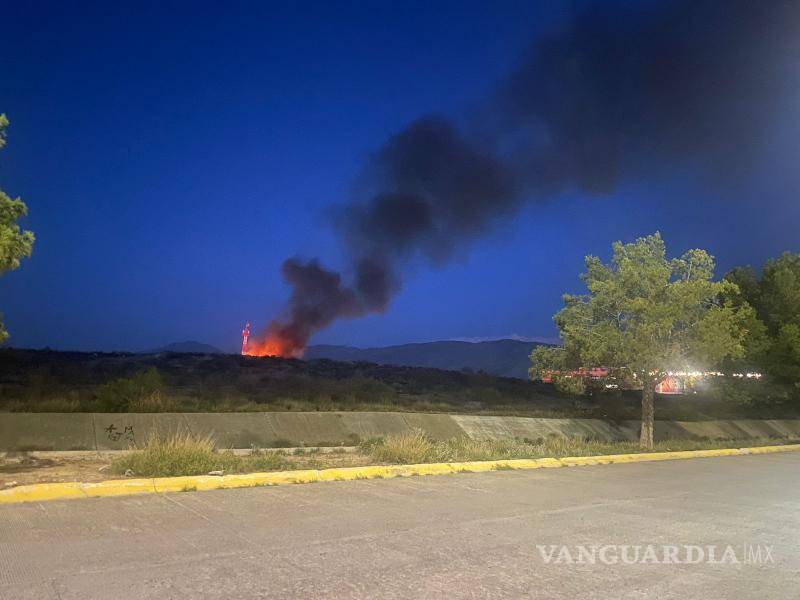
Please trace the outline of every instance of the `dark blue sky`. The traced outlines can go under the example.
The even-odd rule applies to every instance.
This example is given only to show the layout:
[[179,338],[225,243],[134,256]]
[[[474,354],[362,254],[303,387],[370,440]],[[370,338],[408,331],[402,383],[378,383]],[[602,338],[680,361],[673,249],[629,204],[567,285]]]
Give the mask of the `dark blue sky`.
[[[31,213],[23,224],[38,235],[32,258],[0,280],[0,306],[15,346],[75,349],[141,349],[192,338],[234,350],[246,318],[259,328],[280,311],[289,292],[278,271],[288,255],[319,256],[327,266],[341,267],[342,253],[325,209],[344,200],[366,157],[411,120],[430,111],[463,118],[517,65],[538,34],[565,19],[560,3],[458,1],[385,3],[166,3],[69,7],[61,3],[20,3],[3,8],[3,51],[0,55],[0,108],[11,120],[8,144],[0,154],[0,188],[27,201]],[[552,320],[565,291],[579,291],[584,254],[608,256],[611,242],[661,230],[672,253],[703,246],[717,256],[719,273],[744,262],[756,265],[784,250],[800,251],[797,167],[799,104],[787,111],[752,172],[731,187],[685,168],[666,168],[644,180],[625,181],[615,192],[597,199],[570,192],[525,207],[486,236],[460,250],[454,261],[436,269],[420,261],[409,264],[402,289],[385,314],[337,323],[314,337],[314,342],[375,345],[448,338],[556,335]]]

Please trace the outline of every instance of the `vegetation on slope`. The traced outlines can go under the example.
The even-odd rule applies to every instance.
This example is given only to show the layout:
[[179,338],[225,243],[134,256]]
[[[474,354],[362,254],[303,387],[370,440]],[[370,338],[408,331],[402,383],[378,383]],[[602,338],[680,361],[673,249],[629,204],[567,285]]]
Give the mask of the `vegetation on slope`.
[[[578,397],[556,391],[552,385],[475,373],[333,361],[243,357],[238,355],[87,353],[0,349],[0,411],[45,412],[211,412],[278,411],[399,411],[510,415],[538,417],[579,417],[618,420],[639,418],[637,392],[597,389]],[[798,416],[797,404],[780,401],[766,407],[743,402],[724,393],[659,398],[659,418],[683,420],[714,418],[775,418]]]
[[[328,459],[323,463],[315,453],[300,449],[294,452],[257,450],[248,455],[236,455],[229,451],[216,452],[213,439],[182,435],[165,438],[153,435],[144,447],[119,458],[112,463],[111,472],[118,475],[149,477],[238,473],[378,464],[409,464],[512,459],[603,455],[642,452],[637,444],[629,442],[607,443],[578,438],[568,439],[555,436],[539,440],[474,440],[463,436],[438,442],[426,437],[421,431],[370,439],[361,443],[358,453],[334,453],[326,455]],[[786,439],[714,440],[673,440],[658,442],[654,445],[653,451],[696,450],[722,448],[734,448],[792,443],[798,441]]]

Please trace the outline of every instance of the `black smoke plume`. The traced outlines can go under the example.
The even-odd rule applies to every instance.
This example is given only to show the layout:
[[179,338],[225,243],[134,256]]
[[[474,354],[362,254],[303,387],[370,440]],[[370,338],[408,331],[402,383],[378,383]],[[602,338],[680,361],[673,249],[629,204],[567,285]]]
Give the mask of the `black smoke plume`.
[[402,267],[411,259],[420,256],[438,264],[513,213],[522,203],[552,197],[565,190],[597,196],[611,193],[621,180],[641,178],[660,169],[684,166],[700,169],[710,177],[728,178],[749,168],[776,124],[776,116],[790,103],[797,102],[800,79],[800,3],[771,0],[691,0],[656,4],[632,2],[628,8],[611,8],[608,2],[583,4],[567,25],[540,37],[514,73],[481,107],[476,125],[465,129],[438,114],[420,118],[386,141],[366,164],[355,195],[334,217],[349,263],[344,275],[324,269],[317,261],[286,260],[282,274],[293,289],[285,316],[269,325],[269,333],[290,341],[291,349],[301,352],[312,335],[337,320],[383,311],[400,288]]

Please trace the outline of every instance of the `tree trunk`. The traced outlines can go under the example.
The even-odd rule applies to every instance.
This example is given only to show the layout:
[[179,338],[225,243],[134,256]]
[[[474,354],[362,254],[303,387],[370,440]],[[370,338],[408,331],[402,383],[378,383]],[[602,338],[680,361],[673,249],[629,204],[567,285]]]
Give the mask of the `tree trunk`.
[[653,449],[654,417],[654,398],[655,384],[649,381],[646,381],[643,388],[642,395],[642,416],[640,440],[640,448],[649,450]]

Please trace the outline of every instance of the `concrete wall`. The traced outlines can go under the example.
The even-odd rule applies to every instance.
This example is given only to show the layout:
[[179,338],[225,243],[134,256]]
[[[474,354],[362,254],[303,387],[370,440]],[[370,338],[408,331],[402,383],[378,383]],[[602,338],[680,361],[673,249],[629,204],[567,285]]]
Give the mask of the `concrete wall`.
[[[167,413],[145,414],[117,413],[0,413],[0,451],[27,450],[106,450],[123,449],[144,443],[151,433],[169,434],[182,432],[213,436],[220,447],[241,448],[287,445],[351,445],[366,438],[421,429],[434,439],[443,439],[463,435],[475,438],[513,438],[534,440],[550,436],[581,437],[610,441],[637,440],[639,421],[608,422],[595,419],[543,419],[514,417],[378,412],[266,412],[262,413]],[[692,422],[656,421],[656,439],[741,439],[757,437],[800,437],[800,420],[729,420]]]

